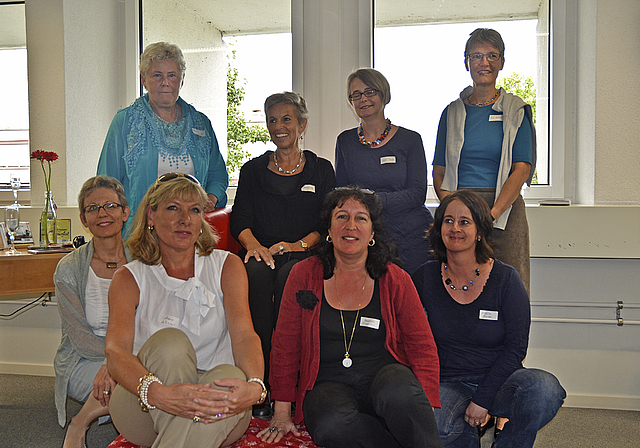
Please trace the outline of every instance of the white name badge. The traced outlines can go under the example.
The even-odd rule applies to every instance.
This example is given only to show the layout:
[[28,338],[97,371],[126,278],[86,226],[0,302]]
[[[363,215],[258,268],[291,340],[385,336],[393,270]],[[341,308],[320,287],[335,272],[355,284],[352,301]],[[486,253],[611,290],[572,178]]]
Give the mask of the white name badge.
[[360,326],[371,328],[377,330],[379,329],[380,324],[380,320],[378,319],[366,317],[362,316],[360,322]]
[[308,192],[315,193],[315,185],[310,184],[306,184],[302,186],[301,191],[304,192]]
[[479,318],[482,320],[488,320],[497,321],[498,319],[498,311],[479,310]]
[[193,128],[192,127],[192,132],[197,135],[202,137],[206,137],[206,132],[205,130],[201,130]]
[[178,318],[174,316],[165,316],[161,319],[160,320],[160,324],[167,325],[173,327],[177,327],[178,325]]
[[396,157],[394,156],[386,156],[380,158],[380,165],[392,163],[395,164],[396,162]]
[[489,115],[489,121],[503,121],[503,115]]

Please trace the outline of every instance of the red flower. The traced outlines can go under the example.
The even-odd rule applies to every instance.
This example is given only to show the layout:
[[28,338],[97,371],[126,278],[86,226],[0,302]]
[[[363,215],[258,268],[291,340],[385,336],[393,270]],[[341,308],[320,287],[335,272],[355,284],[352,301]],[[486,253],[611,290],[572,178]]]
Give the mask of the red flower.
[[41,162],[46,161],[51,162],[57,160],[59,156],[55,152],[49,151],[36,150],[31,153],[31,158],[40,160]]

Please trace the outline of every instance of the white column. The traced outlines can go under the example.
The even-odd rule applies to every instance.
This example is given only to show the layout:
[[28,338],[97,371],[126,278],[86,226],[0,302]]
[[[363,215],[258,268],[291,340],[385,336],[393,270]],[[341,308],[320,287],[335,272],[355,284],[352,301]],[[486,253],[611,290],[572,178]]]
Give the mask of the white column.
[[373,0],[292,0],[291,5],[292,50],[293,56],[293,88],[307,100],[310,116],[305,138],[304,147],[333,162],[336,136],[342,131],[355,126],[357,121],[346,100],[346,78],[354,70],[361,67],[371,67],[373,59],[373,35],[374,13]]

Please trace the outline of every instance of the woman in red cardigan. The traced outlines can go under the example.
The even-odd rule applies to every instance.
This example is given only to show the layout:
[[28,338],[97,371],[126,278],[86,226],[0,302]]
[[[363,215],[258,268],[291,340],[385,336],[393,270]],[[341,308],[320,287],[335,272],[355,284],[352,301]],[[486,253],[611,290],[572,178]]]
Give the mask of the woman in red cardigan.
[[[314,256],[300,262],[292,270],[285,288],[271,353],[271,394],[275,401],[274,414],[269,426],[259,434],[265,442],[277,442],[290,431],[298,436],[297,424],[304,420],[314,443],[324,447],[441,447],[432,407],[440,407],[438,391],[439,366],[436,348],[430,328],[416,291],[408,274],[393,263],[397,258],[395,248],[385,240],[381,227],[381,201],[372,191],[343,186],[330,192],[325,199],[321,217],[326,236]],[[291,418],[291,402],[296,402],[295,416]]]

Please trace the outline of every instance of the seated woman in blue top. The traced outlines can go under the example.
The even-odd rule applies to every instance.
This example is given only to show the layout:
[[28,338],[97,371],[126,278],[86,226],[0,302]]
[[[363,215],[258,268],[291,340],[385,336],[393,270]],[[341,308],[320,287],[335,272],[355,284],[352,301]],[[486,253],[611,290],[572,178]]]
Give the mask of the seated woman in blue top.
[[429,259],[428,243],[423,237],[433,218],[425,205],[427,189],[427,169],[422,138],[418,133],[399,126],[392,125],[390,120],[385,118],[384,108],[391,100],[390,86],[384,75],[374,69],[362,68],[349,75],[347,82],[347,98],[360,121],[359,126],[342,132],[337,138],[335,152],[336,182],[338,186],[354,185],[375,191],[383,206],[383,220],[388,234],[398,248],[403,267],[409,274]]
[[160,175],[170,172],[184,172],[197,178],[208,195],[209,202],[205,211],[225,207],[227,199],[228,176],[225,163],[219,150],[217,140],[210,121],[206,116],[184,101],[179,95],[184,79],[186,64],[180,48],[173,44],[159,42],[148,45],[140,57],[140,79],[148,93],[139,98],[129,106],[117,112],[107,133],[98,164],[97,173],[115,177],[123,184],[131,211],[134,216],[143,196]]
[[525,181],[530,185],[534,174],[536,158],[535,131],[533,127],[532,108],[518,97],[495,86],[497,76],[504,65],[504,43],[499,33],[491,29],[475,29],[467,41],[465,51],[465,66],[473,81],[473,85],[463,90],[458,99],[454,101],[444,110],[439,123],[433,166],[434,187],[440,200],[453,191],[463,188],[472,188],[483,197],[490,207],[494,223],[494,252],[496,258],[516,268],[529,293],[529,234],[524,205],[520,192]]
[[436,259],[426,263],[414,273],[413,279],[426,311],[435,339],[440,361],[440,396],[442,408],[434,410],[441,438],[445,447],[478,448],[479,428],[487,419],[488,414],[509,419],[495,440],[493,448],[532,447],[539,429],[551,421],[561,406],[566,394],[556,377],[546,371],[524,368],[522,364],[527,352],[530,323],[530,305],[524,285],[515,269],[493,258],[490,242],[492,223],[489,207],[479,195],[467,190],[460,190],[446,196],[436,211],[434,221],[428,235]]

